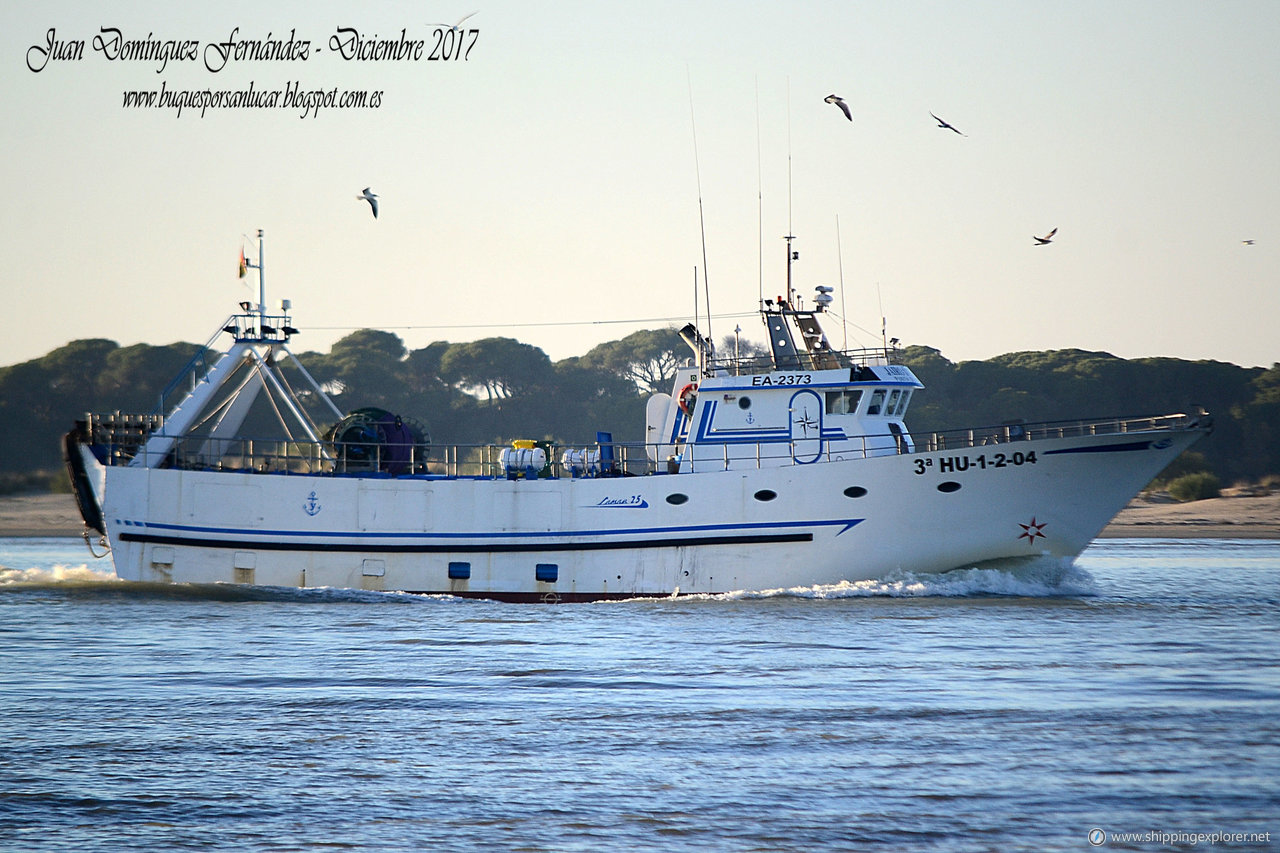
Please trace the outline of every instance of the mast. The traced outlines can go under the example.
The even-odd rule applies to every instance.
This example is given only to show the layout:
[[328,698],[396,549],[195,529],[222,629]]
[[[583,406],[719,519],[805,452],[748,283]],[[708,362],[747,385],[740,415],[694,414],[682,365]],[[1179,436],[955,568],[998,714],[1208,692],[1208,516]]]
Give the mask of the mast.
[[259,277],[259,300],[258,307],[259,321],[258,325],[260,334],[265,337],[265,333],[263,329],[265,325],[265,279],[264,256],[264,241],[263,237],[264,233],[263,229],[258,229],[259,255],[258,269]]
[[786,262],[786,307],[793,308],[792,280],[792,261],[798,257],[798,253],[793,252],[791,248],[791,242],[796,238],[791,234],[785,235],[787,257]]
[[788,76],[787,81],[787,181],[788,203],[788,235],[785,236],[787,255],[786,307],[791,308],[793,304],[793,299],[791,265],[795,256],[791,248],[791,243],[794,238],[793,232],[792,207],[792,157],[791,122],[790,81]]

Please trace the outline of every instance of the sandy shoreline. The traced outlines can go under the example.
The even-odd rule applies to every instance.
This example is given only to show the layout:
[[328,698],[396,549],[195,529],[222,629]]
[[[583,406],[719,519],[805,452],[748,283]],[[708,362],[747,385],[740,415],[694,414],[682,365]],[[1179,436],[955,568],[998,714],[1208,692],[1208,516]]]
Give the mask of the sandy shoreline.
[[[1280,539],[1280,493],[1266,496],[1229,496],[1183,504],[1156,497],[1139,496],[1102,532],[1103,538],[1209,538]],[[38,494],[0,497],[0,537],[41,537],[80,536],[84,528],[71,494]]]
[[1234,495],[1181,504],[1166,497],[1138,496],[1102,531],[1101,538],[1203,538],[1280,539],[1280,493],[1263,496]]

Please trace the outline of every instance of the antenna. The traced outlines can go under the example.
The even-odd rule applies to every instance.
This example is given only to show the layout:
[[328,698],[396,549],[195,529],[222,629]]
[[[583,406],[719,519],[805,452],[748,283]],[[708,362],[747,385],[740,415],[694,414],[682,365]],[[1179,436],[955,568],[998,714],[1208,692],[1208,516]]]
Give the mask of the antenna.
[[259,332],[265,336],[263,329],[265,322],[265,279],[264,256],[264,234],[263,229],[258,229],[259,260],[258,264],[259,282]]
[[843,338],[842,350],[848,351],[847,326],[847,305],[845,299],[845,292],[843,272],[842,251],[842,243],[840,233],[839,217],[837,213],[836,220],[838,263],[842,307],[841,308],[841,318]]
[[698,268],[694,267],[694,326],[698,325]]
[[[705,285],[707,277],[707,260],[705,230],[705,224],[700,177],[699,159],[696,138],[696,126],[691,79],[691,74],[687,63],[686,68],[690,104],[691,126],[695,159],[695,172],[697,184],[702,256],[703,266],[704,286],[708,287],[708,299],[709,297],[709,285]],[[710,316],[710,310],[708,305],[708,338],[711,339]],[[696,301],[696,268],[695,271],[695,323],[697,322]]]
[[882,334],[882,346],[886,353],[888,349],[887,336],[887,321],[884,314],[883,304],[880,285],[877,281],[877,296],[881,315],[882,325],[881,336]]
[[755,82],[757,146],[757,174],[758,196],[758,278],[759,300],[758,305],[763,309],[763,224],[762,201],[762,173],[761,136],[758,75]]
[[[256,269],[259,276],[259,296],[257,309],[258,317],[258,325],[260,333],[265,323],[265,280],[264,257],[264,229],[258,229],[257,234],[258,250],[259,248],[257,264],[246,258],[244,262],[245,269]],[[246,301],[239,304],[246,313],[250,313],[250,303]]]
[[[793,234],[792,219],[792,154],[791,121],[790,81],[788,75],[787,82],[787,133],[788,199],[788,234]],[[788,291],[788,302],[791,296]]]
[[787,80],[787,156],[788,200],[788,234],[785,238],[787,246],[787,256],[786,303],[789,308],[793,304],[791,266],[793,258],[791,243],[794,238],[792,223],[792,161],[791,118],[790,80],[788,75]]
[[698,268],[694,265],[693,272],[694,319],[695,332],[694,330],[694,339],[698,344],[696,351],[697,353],[697,365],[701,373],[704,367],[704,357],[705,353],[700,341],[701,333],[697,329],[697,325],[700,321],[698,294]]
[[704,274],[703,278],[705,302],[706,304],[708,328],[707,339],[711,349],[712,355],[714,355],[714,339],[711,328],[711,316],[709,286],[707,277],[704,270]]

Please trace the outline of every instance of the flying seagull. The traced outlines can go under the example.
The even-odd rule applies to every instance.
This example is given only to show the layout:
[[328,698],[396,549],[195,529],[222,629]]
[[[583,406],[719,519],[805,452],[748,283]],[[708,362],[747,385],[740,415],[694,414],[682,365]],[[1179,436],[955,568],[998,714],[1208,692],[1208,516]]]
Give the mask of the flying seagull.
[[366,187],[363,191],[362,195],[356,196],[357,200],[365,200],[370,204],[374,218],[376,219],[378,215],[378,204],[377,200],[378,196],[374,193],[372,193],[370,188]]
[[834,94],[829,94],[824,100],[824,102],[837,105],[842,111],[848,120],[853,121],[850,109],[842,98]]
[[432,24],[428,26],[444,27],[452,31],[456,32],[462,23],[477,13],[478,12],[473,12],[461,17],[455,24],[440,23]]
[[1043,237],[1033,236],[1033,238],[1036,242],[1036,245],[1046,245],[1051,242],[1058,229],[1056,227]]
[[962,136],[967,136],[957,129],[957,128],[930,112],[931,117],[938,122],[938,127],[951,130]]

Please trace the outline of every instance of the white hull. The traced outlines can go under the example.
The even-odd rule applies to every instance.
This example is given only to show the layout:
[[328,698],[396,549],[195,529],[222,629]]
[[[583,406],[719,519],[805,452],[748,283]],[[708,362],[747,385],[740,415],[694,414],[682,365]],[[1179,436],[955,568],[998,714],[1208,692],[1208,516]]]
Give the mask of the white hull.
[[[914,437],[903,418],[922,383],[891,349],[833,351],[820,324],[832,288],[818,285],[810,310],[792,293],[790,236],[786,296],[761,300],[760,315],[769,337],[769,354],[717,359],[713,344],[691,323],[678,332],[695,357],[673,371],[671,394],[653,394],[645,405],[645,441],[629,443],[597,431],[594,445],[574,447],[517,438],[509,447],[432,445],[421,424],[374,407],[343,414],[287,347],[294,329],[286,300],[279,315],[265,313],[259,240],[259,304],[242,303],[163,394],[161,408],[149,414],[90,414],[63,438],[69,473],[86,526],[106,534],[119,578],[133,581],[353,588],[522,600],[570,601],[801,587],[879,578],[896,571],[939,572],[997,561],[1074,558],[1140,489],[1210,427],[1210,420],[1183,415],[1036,424],[1021,421]],[[255,410],[274,435],[247,433]],[[233,343],[214,360],[212,343],[228,333]],[[185,397],[165,413],[170,392],[184,389]]]
[[1060,438],[782,466],[633,477],[525,479],[279,475],[100,465],[87,449],[81,450],[101,506],[118,576],[135,582],[230,583],[407,591],[518,600],[585,600],[811,586],[876,578],[897,570],[939,572],[994,561],[1050,556],[1073,559],[1146,482],[1206,431],[1195,427]]

